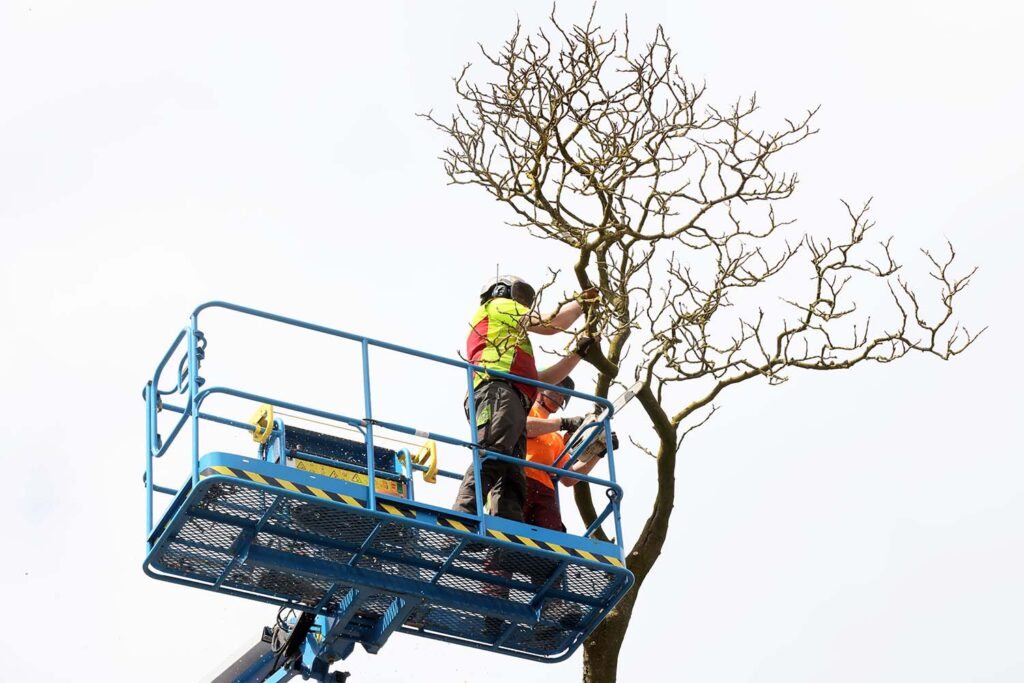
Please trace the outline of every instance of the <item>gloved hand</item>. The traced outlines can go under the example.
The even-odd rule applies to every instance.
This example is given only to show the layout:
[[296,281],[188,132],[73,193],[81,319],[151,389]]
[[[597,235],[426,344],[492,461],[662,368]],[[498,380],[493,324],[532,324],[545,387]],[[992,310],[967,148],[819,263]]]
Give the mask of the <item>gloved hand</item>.
[[[612,432],[612,446],[613,450],[617,450],[619,447],[619,443],[616,432]],[[606,454],[605,445],[605,441],[602,439],[600,443],[602,447],[598,457],[604,457]]]
[[582,425],[584,418],[580,416],[576,416],[574,417],[562,417],[560,423],[560,427],[559,431],[567,432],[569,434],[573,433]]
[[596,287],[590,287],[577,294],[575,298],[581,303],[595,303],[601,299],[600,290]]
[[595,343],[597,343],[598,339],[594,337],[585,335],[579,338],[573,352],[580,357],[584,357]]
[[[578,457],[578,462],[585,464],[594,460],[594,458],[603,458],[606,454],[606,442],[603,433],[600,436],[594,439]],[[618,448],[618,441],[617,436],[613,431],[612,436],[612,444],[613,450]]]

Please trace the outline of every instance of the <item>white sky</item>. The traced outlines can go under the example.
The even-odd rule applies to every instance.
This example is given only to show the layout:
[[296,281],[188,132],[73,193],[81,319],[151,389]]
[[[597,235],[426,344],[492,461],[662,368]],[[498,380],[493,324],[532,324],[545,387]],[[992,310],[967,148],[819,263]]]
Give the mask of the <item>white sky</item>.
[[[496,261],[530,279],[568,263],[569,253],[502,227],[503,208],[472,189],[448,188],[436,157],[445,141],[413,113],[454,106],[449,77],[476,54],[476,41],[492,46],[507,36],[518,14],[529,29],[544,17],[548,4],[432,3],[247,3],[7,2],[0,5],[0,294],[4,309],[0,409],[7,427],[0,451],[8,481],[3,501],[4,680],[202,681],[273,619],[274,608],[153,581],[143,575],[143,382],[194,304],[219,297],[450,355],[460,346],[476,292]],[[721,413],[689,440],[680,464],[674,523],[663,555],[640,598],[620,664],[620,680],[769,681],[1018,681],[1024,679],[1024,467],[1016,443],[1022,411],[1019,302],[1024,134],[1017,122],[1024,103],[1018,35],[1024,11],[1011,3],[744,2],[629,4],[635,40],[663,22],[691,79],[708,79],[711,101],[726,102],[756,89],[767,117],[780,118],[821,103],[820,134],[787,159],[803,180],[788,209],[807,231],[840,220],[839,196],[858,202],[872,195],[880,233],[894,233],[900,257],[953,240],[964,262],[983,266],[961,309],[965,323],[991,329],[969,354],[947,365],[925,358],[838,375],[797,375],[780,389],[751,385],[720,398]],[[375,657],[358,651],[345,665],[357,681],[572,681],[581,658],[550,667],[398,635]],[[341,401],[353,395],[328,356],[259,348],[259,339],[240,358],[253,371]],[[651,461],[625,448],[618,458],[626,491],[627,541],[632,541],[649,502]],[[393,372],[395,394],[424,402],[423,419],[459,421],[459,399],[410,374]],[[598,11],[605,25],[618,23],[628,3],[604,1]],[[581,17],[589,5],[566,2],[562,18]]]

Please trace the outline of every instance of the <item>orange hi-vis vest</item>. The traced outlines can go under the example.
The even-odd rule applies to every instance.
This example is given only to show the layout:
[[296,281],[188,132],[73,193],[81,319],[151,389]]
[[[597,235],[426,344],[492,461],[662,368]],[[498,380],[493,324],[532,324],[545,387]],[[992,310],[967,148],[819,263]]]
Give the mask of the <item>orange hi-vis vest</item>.
[[[538,376],[532,348],[523,319],[531,310],[511,299],[496,298],[485,303],[478,309],[471,323],[471,329],[466,344],[466,357],[469,362],[483,367],[536,380]],[[513,382],[514,386],[524,394],[532,404],[538,391],[536,387]],[[476,372],[474,379],[474,388],[488,379],[486,374]]]
[[[526,460],[548,466],[553,466],[555,458],[561,453],[565,445],[565,440],[560,432],[552,432],[527,439]],[[554,484],[549,473],[525,466],[524,471],[526,476],[539,482],[554,490]],[[548,411],[535,404],[529,412],[529,417],[544,418],[550,417]]]

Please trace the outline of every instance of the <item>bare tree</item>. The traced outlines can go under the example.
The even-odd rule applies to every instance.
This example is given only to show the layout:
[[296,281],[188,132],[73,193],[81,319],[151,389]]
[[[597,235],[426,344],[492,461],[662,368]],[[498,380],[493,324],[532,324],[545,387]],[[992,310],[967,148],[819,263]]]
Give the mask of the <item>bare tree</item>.
[[[552,14],[549,28],[525,36],[519,26],[497,52],[480,46],[488,71],[485,81],[470,81],[468,64],[454,80],[460,106],[451,118],[425,114],[449,139],[442,159],[451,184],[479,186],[512,209],[512,225],[575,249],[573,270],[580,288],[599,286],[603,303],[588,310],[586,330],[604,339],[585,359],[598,369],[596,393],[605,397],[614,383],[645,382],[638,396],[655,435],[650,445],[635,444],[657,458],[657,491],[644,527],[627,557],[637,585],[585,643],[583,681],[597,683],[616,681],[619,651],[645,580],[661,554],[673,510],[677,455],[685,435],[708,420],[722,391],[752,379],[781,384],[793,370],[834,371],[869,362],[890,363],[917,351],[946,360],[964,351],[978,338],[954,321],[954,302],[975,273],[955,274],[953,245],[942,256],[923,250],[928,277],[905,277],[888,240],[873,241],[867,203],[858,209],[846,204],[838,230],[800,236],[775,207],[795,192],[797,175],[777,169],[779,154],[815,134],[813,109],[770,130],[758,129],[756,96],[721,107],[705,103],[705,86],[689,82],[679,71],[676,56],[662,27],[639,49],[631,43],[628,21],[622,31],[607,31],[595,24],[593,11],[585,24],[566,27]],[[576,503],[587,525],[596,517],[589,487],[575,486]],[[856,304],[881,287],[888,303],[863,312]]]

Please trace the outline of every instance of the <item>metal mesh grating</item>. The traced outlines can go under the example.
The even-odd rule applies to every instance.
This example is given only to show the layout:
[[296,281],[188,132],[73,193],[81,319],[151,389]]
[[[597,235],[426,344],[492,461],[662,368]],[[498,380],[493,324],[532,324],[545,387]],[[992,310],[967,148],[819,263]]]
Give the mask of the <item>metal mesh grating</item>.
[[[395,561],[400,563],[415,560],[417,564],[428,564],[438,569],[444,560],[435,557],[433,561],[423,557],[423,553],[419,550],[420,544],[421,530],[391,522],[382,523],[381,528],[374,540],[371,553],[395,557]],[[388,572],[401,574],[403,572]]]
[[340,507],[298,500],[290,499],[276,508],[269,521],[272,525],[303,534],[315,536],[334,543],[358,549],[376,525],[375,521],[371,518]]
[[546,654],[554,654],[565,648],[577,632],[547,625],[542,624],[532,627],[518,626],[502,644],[510,648]]
[[418,529],[415,546],[406,549],[407,554],[417,553],[422,557],[443,563],[455,548],[459,539],[455,536],[434,530]]
[[376,538],[374,544],[374,549],[409,559],[415,559],[439,569],[456,546],[458,540],[455,536],[431,530],[412,527],[393,522],[386,522]]
[[585,566],[572,563],[566,570],[562,583],[562,589],[576,595],[598,599],[604,599],[608,597],[612,590],[621,580],[621,574],[614,574]]
[[506,621],[495,617],[486,617],[479,614],[454,608],[434,606],[427,610],[423,621],[422,630],[459,637],[480,642],[489,643],[495,642],[510,624]]
[[556,598],[548,598],[544,602],[541,612],[541,618],[544,622],[561,626],[565,628],[575,628],[587,622],[593,614],[593,608],[586,605]]
[[377,618],[383,617],[396,598],[386,594],[377,594],[372,596],[363,604],[359,610],[359,614],[365,616],[371,616]]
[[478,595],[488,595],[495,597],[504,598],[510,590],[502,582],[503,577],[497,574],[493,575],[493,581],[486,581],[445,573],[438,581],[438,585]]
[[361,557],[356,566],[361,569],[365,569],[391,576],[398,576],[418,580],[422,580],[432,575],[432,573],[426,573],[418,568],[407,563],[366,555]]
[[238,527],[221,523],[189,518],[186,522],[170,540],[163,556],[165,565],[181,572],[198,575],[204,578],[216,580],[228,565],[233,556],[229,549],[242,530]]
[[[257,595],[270,601],[307,610],[326,605],[326,613],[339,613],[350,590],[366,595],[346,632],[369,639],[394,611],[397,597],[422,603],[405,618],[404,627],[490,646],[503,639],[496,649],[542,656],[555,656],[578,644],[579,637],[602,612],[595,604],[617,599],[624,590],[628,575],[581,564],[574,558],[549,556],[538,551],[501,548],[485,538],[465,548],[445,566],[463,537],[444,528],[421,528],[402,518],[376,517],[363,510],[331,501],[312,500],[287,491],[270,493],[246,482],[214,481],[199,485],[183,506],[184,522],[162,540],[150,561],[163,571],[224,586]],[[518,616],[511,610],[502,618],[474,610],[473,604],[481,596],[516,605]],[[351,565],[359,570],[355,588],[341,578]],[[533,607],[539,607],[539,624],[526,616]],[[559,597],[539,593],[547,583]],[[328,576],[317,576],[317,567],[328,568]]]
[[264,491],[229,482],[214,482],[208,489],[203,498],[196,503],[195,508],[234,517],[250,522],[256,522],[278,496]]
[[354,553],[344,549],[340,549],[277,535],[271,531],[261,531],[256,538],[256,544],[261,547],[268,548],[309,558],[325,560],[345,564],[352,558]]
[[167,548],[162,557],[162,561],[165,567],[180,574],[195,576],[211,581],[215,581],[227,565],[227,561],[219,562],[201,556],[197,556],[182,550],[176,546]]
[[271,568],[242,564],[230,573],[225,583],[234,587],[261,592],[269,592],[308,607],[315,607],[332,586],[333,582],[293,574],[289,572]]

